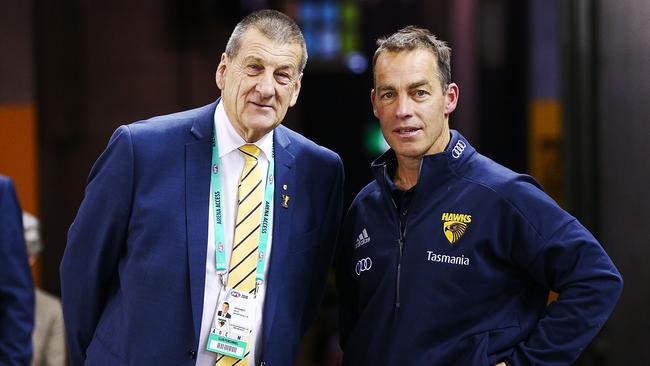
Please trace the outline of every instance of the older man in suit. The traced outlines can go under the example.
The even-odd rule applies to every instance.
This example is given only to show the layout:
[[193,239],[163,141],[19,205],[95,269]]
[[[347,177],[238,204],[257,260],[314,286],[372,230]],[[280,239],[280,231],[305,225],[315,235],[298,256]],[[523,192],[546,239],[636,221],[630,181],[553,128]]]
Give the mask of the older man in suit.
[[21,211],[12,182],[6,177],[0,175],[0,365],[14,366],[25,366],[29,364],[32,354],[31,336],[34,320],[34,297],[32,279],[28,263],[23,234]]
[[[198,109],[150,119],[118,128],[91,172],[85,196],[68,236],[68,243],[61,266],[63,302],[72,365],[250,365],[289,365],[321,299],[335,244],[342,203],[343,168],[339,156],[280,125],[289,107],[296,103],[307,56],[304,39],[298,26],[283,13],[265,10],[250,14],[235,27],[218,66],[215,79],[223,97],[216,102]],[[235,331],[217,334],[217,311],[225,300],[231,304],[230,328]]]

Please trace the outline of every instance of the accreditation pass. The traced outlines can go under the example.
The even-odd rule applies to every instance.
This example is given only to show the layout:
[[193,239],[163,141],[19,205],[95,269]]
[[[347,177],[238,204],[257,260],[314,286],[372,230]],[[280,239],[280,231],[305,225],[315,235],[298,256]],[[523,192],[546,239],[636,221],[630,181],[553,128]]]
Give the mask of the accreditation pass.
[[243,359],[247,348],[247,344],[250,340],[253,322],[252,320],[256,304],[254,295],[249,293],[237,291],[231,288],[226,288],[226,295],[219,301],[217,309],[210,334],[208,338],[207,349],[209,351],[240,359]]

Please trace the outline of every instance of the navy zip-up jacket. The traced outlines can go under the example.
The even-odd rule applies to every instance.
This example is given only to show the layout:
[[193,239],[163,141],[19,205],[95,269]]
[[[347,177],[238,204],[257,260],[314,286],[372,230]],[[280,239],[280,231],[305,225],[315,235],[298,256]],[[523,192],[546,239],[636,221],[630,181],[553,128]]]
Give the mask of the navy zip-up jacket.
[[[573,217],[558,206],[531,177],[515,173],[476,152],[458,132],[452,130],[450,142],[445,152],[423,157],[419,178],[407,210],[398,213],[389,188],[389,165],[396,159],[392,149],[371,164],[375,179],[356,196],[345,218],[337,262],[337,284],[340,305],[341,339],[345,365],[493,365],[504,360],[509,365],[570,365],[598,332],[610,314],[622,291],[622,278],[612,262],[596,239]],[[558,300],[546,306],[549,289],[559,293]],[[403,226],[398,215],[405,215]]]

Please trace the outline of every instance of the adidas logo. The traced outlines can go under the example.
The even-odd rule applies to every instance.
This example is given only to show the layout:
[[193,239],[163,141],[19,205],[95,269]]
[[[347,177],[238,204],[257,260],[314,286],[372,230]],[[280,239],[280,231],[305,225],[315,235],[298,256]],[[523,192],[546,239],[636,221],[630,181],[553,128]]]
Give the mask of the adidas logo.
[[355,249],[356,249],[365,244],[369,242],[370,242],[370,238],[367,233],[366,228],[364,228],[356,240]]

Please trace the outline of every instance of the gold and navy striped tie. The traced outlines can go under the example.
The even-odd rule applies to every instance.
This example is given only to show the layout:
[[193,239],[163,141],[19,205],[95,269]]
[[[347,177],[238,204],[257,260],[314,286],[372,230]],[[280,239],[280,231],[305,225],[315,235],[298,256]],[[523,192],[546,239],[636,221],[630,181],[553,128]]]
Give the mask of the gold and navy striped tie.
[[[239,150],[245,160],[238,188],[238,202],[237,215],[234,232],[233,245],[228,274],[227,286],[241,292],[254,293],[255,289],[255,275],[263,197],[265,187],[262,180],[262,175],[258,160],[261,151],[254,144],[247,144],[240,147]],[[244,358],[240,360],[236,358],[221,355],[217,356],[216,366],[248,365],[251,337],[249,336],[248,344]]]

